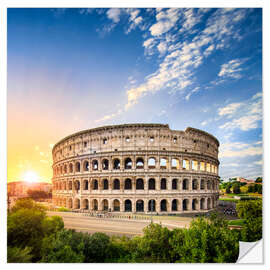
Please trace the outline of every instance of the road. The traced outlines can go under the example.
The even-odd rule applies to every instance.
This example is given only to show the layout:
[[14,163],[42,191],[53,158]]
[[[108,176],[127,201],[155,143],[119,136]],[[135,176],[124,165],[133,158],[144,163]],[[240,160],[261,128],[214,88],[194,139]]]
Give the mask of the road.
[[[149,224],[151,220],[136,220],[109,218],[101,218],[85,216],[81,213],[59,212],[47,212],[47,216],[57,215],[62,217],[66,228],[70,229],[74,229],[77,231],[93,233],[96,232],[101,232],[105,233],[109,235],[118,235],[120,236],[125,235],[129,236],[142,235],[143,233],[143,228]],[[161,218],[154,219],[154,223],[160,223],[165,226],[171,229],[178,227],[188,227],[189,223],[191,219],[178,220],[174,220],[169,217],[167,219],[163,217]]]

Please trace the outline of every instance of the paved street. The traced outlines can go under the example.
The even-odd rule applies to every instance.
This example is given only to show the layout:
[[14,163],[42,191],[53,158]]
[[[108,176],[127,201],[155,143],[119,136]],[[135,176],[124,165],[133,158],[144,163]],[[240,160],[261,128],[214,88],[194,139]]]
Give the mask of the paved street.
[[[66,228],[74,229],[77,231],[87,232],[91,233],[98,232],[102,232],[111,235],[128,235],[126,236],[143,235],[143,228],[149,224],[151,220],[135,220],[111,218],[101,218],[85,216],[80,213],[58,212],[47,212],[48,216],[57,215],[62,217]],[[182,218],[174,219],[170,217],[154,217],[154,223],[160,223],[170,229],[178,227],[188,227],[191,218]]]

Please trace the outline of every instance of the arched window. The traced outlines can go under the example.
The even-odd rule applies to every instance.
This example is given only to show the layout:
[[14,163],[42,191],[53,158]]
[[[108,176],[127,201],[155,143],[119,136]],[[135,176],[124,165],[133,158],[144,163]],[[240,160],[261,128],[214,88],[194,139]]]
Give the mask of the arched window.
[[198,161],[194,160],[192,160],[192,170],[196,170],[197,172],[198,168]]
[[118,159],[114,159],[113,164],[113,169],[115,170],[119,170],[120,168],[120,160]]
[[182,188],[184,190],[188,190],[189,179],[188,181],[188,179],[184,179],[182,185],[183,183]]
[[171,160],[171,165],[172,169],[179,169],[180,165],[179,167],[179,160],[174,158]]
[[88,190],[88,180],[84,180],[83,184],[84,182],[83,187],[84,190]]
[[67,165],[65,163],[64,168],[64,172],[66,175],[67,171]]
[[148,189],[151,190],[155,190],[155,179],[154,178],[150,178],[148,182]]
[[132,169],[132,160],[130,158],[126,158],[125,161],[125,169]]
[[75,164],[75,168],[76,172],[80,172],[80,162],[76,162]]
[[136,180],[136,189],[139,190],[143,190],[144,188],[144,183],[143,179],[140,178]]
[[97,211],[98,209],[98,202],[95,198],[92,202],[92,207],[94,211]]
[[69,190],[72,190],[72,181],[69,181]]
[[82,205],[83,203],[83,209],[88,210],[89,208],[89,204],[88,199],[84,199]]
[[201,179],[201,182],[200,189],[203,190],[205,189],[205,180],[203,179]]
[[198,206],[198,200],[197,199],[193,199],[192,202],[192,210],[197,210]]
[[182,165],[182,168],[185,170],[189,170],[189,160],[185,160],[184,158]]
[[102,162],[102,170],[108,170],[109,168],[109,161],[106,159],[105,158]]
[[210,209],[211,207],[211,201],[209,197],[207,200],[207,209]]
[[108,181],[109,180],[105,179],[103,181],[103,188],[104,190],[108,190]]
[[131,190],[132,188],[132,183],[131,179],[125,179],[124,189],[127,190]]
[[205,209],[205,198],[201,198],[200,203],[200,209],[203,210]]
[[172,182],[172,190],[177,190],[178,188],[178,180],[177,179],[173,179]]
[[148,210],[149,212],[153,212],[156,211],[156,204],[155,200],[149,200],[148,203]]
[[113,202],[113,211],[120,211],[120,204],[119,200],[115,199]]
[[75,199],[75,209],[80,209],[80,200],[79,199]]
[[182,203],[182,207],[183,211],[189,210],[188,209],[188,199],[184,199]]
[[207,189],[210,190],[211,190],[211,183],[209,179],[207,182]]
[[193,179],[192,182],[192,188],[193,190],[197,190],[198,184],[198,183],[197,179]]
[[78,190],[76,191],[80,190],[80,183],[77,179],[77,181],[75,181],[75,190]]
[[167,184],[166,186],[167,182],[165,178],[162,178],[161,181],[161,186],[160,184],[161,190],[163,190],[167,189]]
[[89,162],[88,161],[84,161],[83,167],[84,171],[88,171],[89,169]]
[[166,169],[167,167],[167,159],[163,158],[161,158],[160,161],[160,168],[162,169]]
[[98,170],[98,160],[93,160],[92,163],[92,169],[94,170]]
[[71,162],[69,165],[69,172],[72,173],[73,173],[73,164]]
[[132,211],[132,204],[130,200],[125,200],[125,212],[129,212]]
[[102,202],[102,209],[103,211],[107,211],[108,209],[108,200],[106,199],[105,198]]
[[95,178],[95,180],[93,180],[93,190],[98,190],[98,182]]
[[177,211],[178,209],[178,202],[175,198],[173,201],[172,199],[172,211]]
[[144,167],[144,160],[141,158],[137,158],[136,163],[136,168],[139,169],[143,169]]
[[167,211],[167,202],[164,198],[162,201],[161,199],[160,207],[161,211]]
[[120,189],[120,181],[118,179],[114,179],[113,184],[113,189],[118,190]]
[[150,169],[154,169],[156,166],[156,162],[155,158],[152,157],[148,159],[148,168]]
[[69,200],[68,198],[68,208],[71,209],[73,208],[73,204],[72,199],[71,197]]
[[142,200],[137,200],[136,205],[136,212],[144,212],[144,201]]

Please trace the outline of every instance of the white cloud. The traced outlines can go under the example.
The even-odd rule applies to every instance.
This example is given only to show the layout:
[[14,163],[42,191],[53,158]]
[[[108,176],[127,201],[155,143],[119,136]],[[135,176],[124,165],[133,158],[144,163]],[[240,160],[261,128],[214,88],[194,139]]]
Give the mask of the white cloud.
[[106,16],[114,22],[114,23],[118,23],[120,20],[121,9],[117,8],[112,8],[108,10],[106,14],[108,15]]
[[239,79],[243,76],[240,74],[243,69],[243,68],[239,67],[245,62],[245,59],[234,59],[226,63],[221,66],[221,69],[218,75],[220,77],[230,77],[235,79]]
[[222,116],[225,115],[230,115],[234,114],[237,110],[238,109],[245,104],[242,103],[232,103],[222,108],[218,109],[218,115]]
[[258,160],[260,161],[255,161],[254,164],[257,165],[263,165],[263,160]]
[[143,46],[148,49],[149,48],[153,47],[154,45],[154,38],[151,38],[147,39],[145,42],[144,40]]
[[161,52],[159,53],[163,55],[167,50],[167,47],[166,42],[162,42],[160,43],[159,43],[157,47],[159,52]]

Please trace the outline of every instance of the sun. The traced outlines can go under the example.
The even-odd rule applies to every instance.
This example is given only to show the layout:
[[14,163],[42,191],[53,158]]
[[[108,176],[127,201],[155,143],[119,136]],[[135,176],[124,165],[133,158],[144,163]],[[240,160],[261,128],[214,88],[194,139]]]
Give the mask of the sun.
[[38,182],[39,178],[36,172],[32,171],[28,171],[24,173],[22,177],[23,180],[30,183]]

